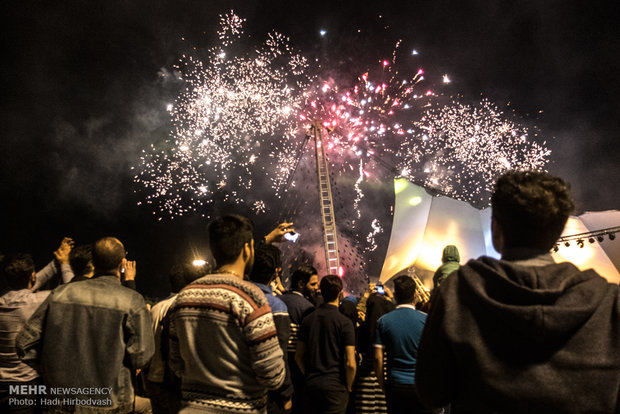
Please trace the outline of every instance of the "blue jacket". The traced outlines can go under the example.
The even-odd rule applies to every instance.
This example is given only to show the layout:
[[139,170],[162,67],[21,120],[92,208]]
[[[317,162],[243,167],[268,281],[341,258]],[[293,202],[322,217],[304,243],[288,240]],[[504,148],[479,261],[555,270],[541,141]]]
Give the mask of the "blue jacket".
[[[40,371],[48,391],[47,398],[65,398],[68,406],[75,406],[76,412],[127,413],[133,410],[134,391],[132,384],[133,371],[145,367],[154,353],[154,343],[151,318],[142,296],[138,293],[121,285],[120,280],[114,275],[101,275],[88,280],[62,285],[53,291],[28,321],[16,339],[16,349],[22,360]],[[50,395],[51,388],[77,388],[62,395]],[[84,395],[79,392],[87,388],[98,389],[104,393],[93,395]],[[62,410],[63,403],[50,407],[51,411]],[[83,407],[84,402],[74,402],[76,397],[92,403]]]
[[271,287],[262,283],[253,282],[263,292],[272,311],[274,322],[276,329],[279,343],[283,353],[286,366],[286,375],[284,383],[278,390],[270,392],[270,398],[274,400],[278,405],[283,406],[283,404],[292,398],[293,388],[290,371],[287,351],[287,347],[290,337],[290,320],[286,304],[278,297],[274,296]]

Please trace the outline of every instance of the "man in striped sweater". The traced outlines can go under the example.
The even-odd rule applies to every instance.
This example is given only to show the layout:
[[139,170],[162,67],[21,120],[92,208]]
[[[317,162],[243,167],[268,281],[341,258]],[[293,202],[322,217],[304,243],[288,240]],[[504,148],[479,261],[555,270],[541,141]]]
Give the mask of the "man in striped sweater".
[[180,292],[171,309],[170,332],[170,367],[182,379],[183,402],[182,413],[203,412],[264,413],[266,409],[267,390],[280,388],[285,378],[285,364],[278,340],[271,310],[263,292],[252,283],[243,280],[245,274],[251,270],[254,260],[253,225],[248,219],[238,216],[225,216],[214,221],[209,227],[210,248],[218,267],[215,274],[206,275],[186,287]]

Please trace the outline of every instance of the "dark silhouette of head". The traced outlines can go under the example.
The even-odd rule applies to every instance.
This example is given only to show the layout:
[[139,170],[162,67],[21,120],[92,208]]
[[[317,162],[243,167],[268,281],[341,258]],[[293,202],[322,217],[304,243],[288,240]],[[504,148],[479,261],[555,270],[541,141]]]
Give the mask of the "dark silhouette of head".
[[7,285],[12,290],[18,290],[30,288],[30,282],[34,282],[34,274],[35,266],[31,255],[23,253],[17,253],[7,256],[3,259],[2,268]]
[[221,266],[234,263],[242,252],[246,244],[251,244],[253,237],[253,223],[248,219],[238,215],[228,215],[216,219],[210,224],[208,230],[211,252],[216,262],[216,266]]
[[543,250],[550,250],[559,237],[574,206],[570,196],[568,184],[561,179],[544,172],[528,171],[509,171],[498,178],[491,200],[493,220],[493,241],[497,250],[501,252],[507,248],[533,248]]
[[100,274],[116,273],[119,270],[125,256],[125,250],[123,244],[118,239],[111,237],[106,237],[96,241],[93,246],[92,251],[92,261],[95,269],[95,273]]
[[94,269],[92,259],[92,245],[81,245],[72,249],[69,255],[69,260],[73,273],[77,276],[84,276],[92,273]]
[[277,269],[281,267],[281,254],[279,249],[273,245],[265,244],[255,248],[254,264],[249,276],[250,280],[257,283],[268,284],[275,278]]
[[325,302],[331,302],[337,299],[343,288],[343,284],[341,279],[336,275],[326,275],[321,279],[320,283],[320,287],[321,293]]
[[414,300],[416,289],[416,283],[410,276],[402,275],[395,278],[393,282],[394,284],[394,296],[398,304],[411,304]]
[[172,267],[169,273],[169,279],[172,293],[177,293],[190,283],[211,272],[211,267],[208,263],[202,266],[198,266],[187,263],[182,264],[177,264]]
[[301,264],[293,273],[291,277],[291,290],[300,292],[306,296],[311,296],[315,293],[318,288],[318,280],[317,271],[314,267],[309,264]]

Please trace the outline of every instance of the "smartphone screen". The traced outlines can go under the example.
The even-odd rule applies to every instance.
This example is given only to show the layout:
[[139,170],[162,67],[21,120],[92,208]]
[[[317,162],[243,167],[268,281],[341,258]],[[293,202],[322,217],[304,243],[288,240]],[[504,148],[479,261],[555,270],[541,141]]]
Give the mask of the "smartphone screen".
[[383,286],[381,285],[376,285],[375,289],[377,293],[382,294],[382,295],[385,294],[385,290]]
[[285,233],[283,237],[287,240],[291,242],[295,243],[299,237],[299,233],[295,233],[288,232],[290,233]]

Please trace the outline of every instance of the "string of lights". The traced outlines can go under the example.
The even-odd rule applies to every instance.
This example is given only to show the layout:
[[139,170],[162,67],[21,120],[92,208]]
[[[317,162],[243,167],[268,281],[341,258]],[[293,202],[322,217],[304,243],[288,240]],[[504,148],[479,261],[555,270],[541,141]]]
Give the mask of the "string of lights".
[[616,233],[620,232],[620,226],[618,226],[594,231],[564,236],[559,238],[555,245],[553,250],[557,252],[561,246],[570,247],[571,242],[575,242],[580,248],[584,247],[586,241],[592,244],[596,241],[600,243],[604,241],[606,236],[613,241],[616,237]]

